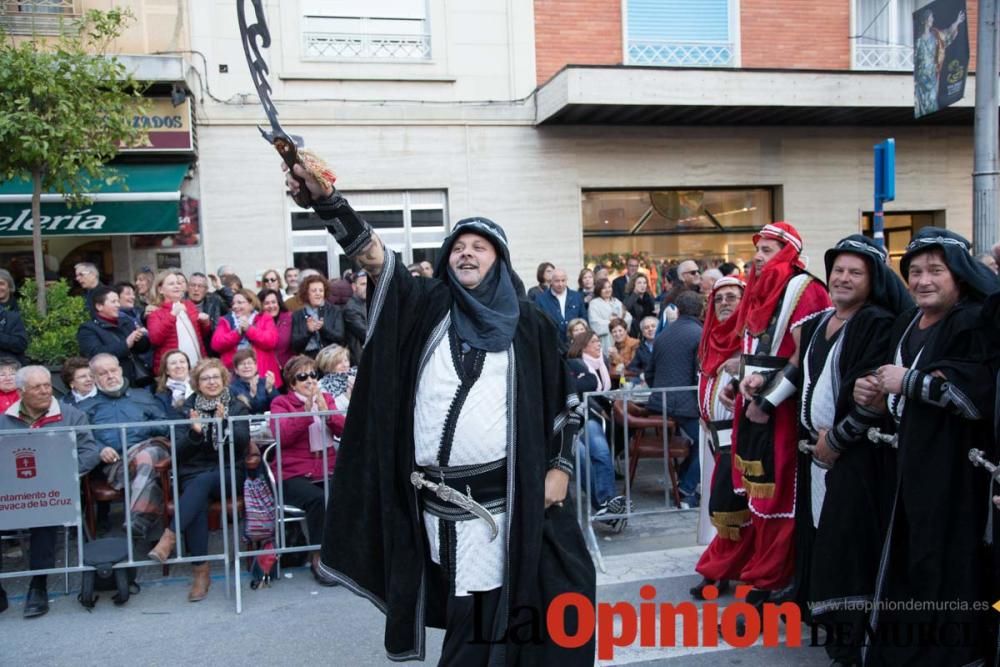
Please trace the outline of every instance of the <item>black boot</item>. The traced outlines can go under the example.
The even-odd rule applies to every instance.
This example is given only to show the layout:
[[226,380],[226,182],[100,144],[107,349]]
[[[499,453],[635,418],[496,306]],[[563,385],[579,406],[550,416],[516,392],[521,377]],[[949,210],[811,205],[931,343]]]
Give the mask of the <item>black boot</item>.
[[[770,591],[755,589],[751,589],[744,601],[756,608],[759,618],[763,618],[762,610],[764,603],[768,602],[771,595]],[[746,629],[746,621],[744,616],[740,615],[736,621],[736,633],[741,636],[745,635]]]
[[47,587],[46,580],[44,576],[33,578],[29,588],[23,612],[24,618],[29,618],[41,616],[47,613],[49,609]]
[[705,600],[704,593],[705,586],[713,585],[717,588],[719,596],[723,595],[729,591],[729,580],[724,580],[716,581],[703,578],[701,582],[688,591],[695,600]]
[[0,614],[8,608],[8,601],[6,593],[4,589],[0,586]]

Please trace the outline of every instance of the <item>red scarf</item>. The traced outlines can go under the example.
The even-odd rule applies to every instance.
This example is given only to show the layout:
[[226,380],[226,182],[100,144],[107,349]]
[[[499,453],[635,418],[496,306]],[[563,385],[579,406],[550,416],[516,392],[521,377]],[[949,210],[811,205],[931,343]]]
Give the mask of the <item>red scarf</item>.
[[719,321],[715,315],[714,300],[716,293],[722,288],[731,286],[742,287],[743,283],[737,279],[724,278],[717,281],[707,300],[707,309],[702,336],[699,346],[699,358],[703,375],[714,376],[720,367],[740,349],[740,339],[736,326],[738,311],[733,313],[724,321]]
[[739,336],[746,329],[754,338],[765,331],[777,305],[783,297],[785,288],[792,277],[805,268],[800,258],[801,242],[795,229],[789,223],[779,222],[767,225],[754,239],[755,244],[762,238],[769,238],[781,241],[785,244],[778,253],[758,272],[755,265],[751,268],[747,280],[747,286],[739,310],[736,315],[737,322],[735,330]]

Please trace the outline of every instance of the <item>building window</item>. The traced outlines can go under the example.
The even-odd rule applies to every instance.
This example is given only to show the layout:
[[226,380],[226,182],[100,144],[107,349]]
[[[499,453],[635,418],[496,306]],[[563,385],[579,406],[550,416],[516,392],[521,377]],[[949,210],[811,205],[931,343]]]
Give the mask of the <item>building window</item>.
[[[900,269],[900,261],[914,234],[924,227],[929,226],[945,227],[945,211],[914,211],[910,212],[884,212],[883,227],[886,246],[889,253],[890,264],[898,273]],[[866,236],[873,238],[873,212],[864,212],[861,217],[861,232]]]
[[590,266],[598,263],[618,266],[618,258],[637,255],[658,260],[750,261],[753,255],[752,234],[774,219],[774,189],[767,187],[745,188],[687,188],[681,189],[584,191],[582,195],[583,227],[585,262]]
[[59,34],[62,21],[67,18],[73,18],[79,16],[79,0],[0,0],[0,24],[9,34],[22,35],[54,35]]
[[854,40],[853,68],[860,70],[890,70],[913,71],[913,12],[929,3],[932,0],[853,0]]
[[429,24],[427,14],[427,0],[383,0],[379,2],[368,2],[361,0],[304,0],[302,29],[303,43],[303,58],[309,60],[363,59],[368,60],[428,60],[431,55]]
[[696,3],[685,0],[626,0],[625,49],[627,64],[636,65],[692,67],[716,66],[731,67],[736,65],[736,0],[700,0]]
[[[343,192],[353,207],[378,233],[382,240],[408,264],[425,260],[435,264],[440,246],[448,231],[447,201],[446,192],[437,190],[417,190],[413,191],[365,191]],[[293,202],[290,222],[292,235],[293,265],[301,269],[313,268],[330,277],[340,276],[347,269],[354,268],[350,259],[343,254],[331,235],[326,230],[324,222],[310,210],[298,208]]]

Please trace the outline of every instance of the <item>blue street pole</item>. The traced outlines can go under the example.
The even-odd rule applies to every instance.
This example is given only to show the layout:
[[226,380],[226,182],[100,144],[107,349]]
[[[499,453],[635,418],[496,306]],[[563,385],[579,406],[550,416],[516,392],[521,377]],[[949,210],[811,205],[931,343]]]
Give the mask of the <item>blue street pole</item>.
[[874,193],[873,238],[880,247],[885,248],[884,219],[883,206],[885,202],[895,200],[895,143],[892,137],[874,146]]

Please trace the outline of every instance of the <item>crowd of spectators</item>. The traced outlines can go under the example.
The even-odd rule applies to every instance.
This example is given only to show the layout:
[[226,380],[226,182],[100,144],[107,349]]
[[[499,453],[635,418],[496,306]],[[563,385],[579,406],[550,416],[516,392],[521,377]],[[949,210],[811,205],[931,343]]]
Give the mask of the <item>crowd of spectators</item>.
[[[29,341],[11,274],[0,268],[0,429],[36,428],[51,424],[91,426],[77,437],[79,467],[87,485],[96,480],[122,491],[128,470],[131,533],[134,539],[147,542],[149,558],[163,562],[174,556],[178,538],[164,520],[169,489],[163,489],[157,464],[175,456],[179,494],[176,504],[186,555],[196,557],[208,554],[208,506],[223,495],[219,450],[227,464],[232,447],[241,481],[251,438],[250,421],[225,421],[230,417],[260,415],[260,432],[282,442],[282,467],[270,462],[289,502],[304,509],[311,544],[322,541],[324,482],[332,472],[345,417],[266,417],[347,408],[366,331],[367,276],[362,273],[332,282],[311,270],[264,271],[258,293],[246,288],[230,267],[220,267],[217,274],[139,271],[133,280],[105,286],[95,265],[84,262],[75,266],[75,278],[89,318],[76,331],[80,355],[66,359],[59,375],[62,387],[55,387],[46,367],[26,365]],[[32,529],[31,569],[53,568],[55,528]],[[23,613],[28,618],[48,611],[45,576],[33,577]],[[206,597],[210,584],[207,562],[195,562],[188,600],[197,601]],[[98,536],[112,533],[108,503],[97,503]],[[328,470],[317,467],[321,450],[327,449]],[[0,587],[0,612],[7,607],[6,595]],[[214,418],[223,419],[221,433],[215,427]]]

